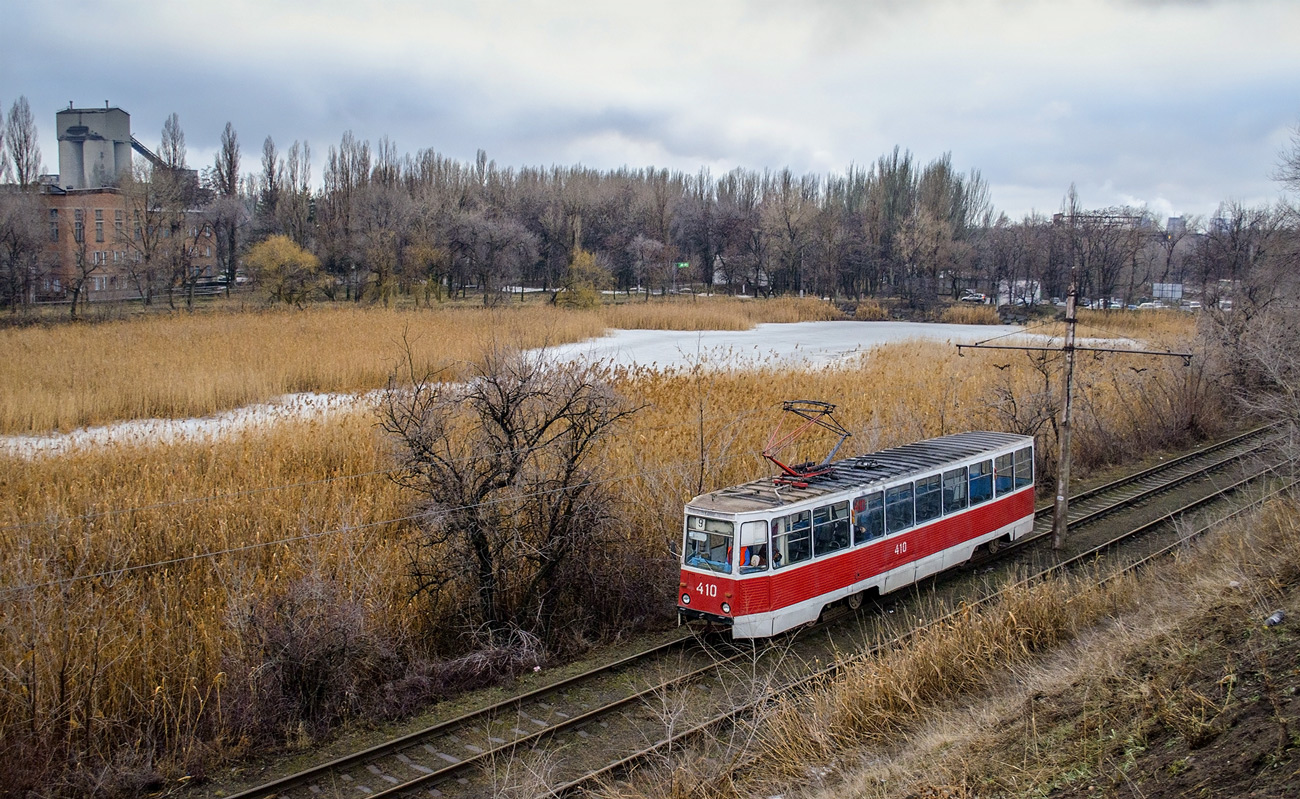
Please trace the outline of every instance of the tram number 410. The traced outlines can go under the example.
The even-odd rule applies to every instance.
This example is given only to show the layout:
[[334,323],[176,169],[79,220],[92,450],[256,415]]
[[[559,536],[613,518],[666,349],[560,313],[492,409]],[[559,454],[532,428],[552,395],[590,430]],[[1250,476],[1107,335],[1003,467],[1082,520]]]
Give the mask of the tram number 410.
[[700,596],[716,597],[718,594],[718,588],[716,584],[705,584],[701,583],[696,585],[696,591]]
[[901,555],[906,553],[908,546],[906,541],[903,541],[896,544],[894,550],[894,555]]

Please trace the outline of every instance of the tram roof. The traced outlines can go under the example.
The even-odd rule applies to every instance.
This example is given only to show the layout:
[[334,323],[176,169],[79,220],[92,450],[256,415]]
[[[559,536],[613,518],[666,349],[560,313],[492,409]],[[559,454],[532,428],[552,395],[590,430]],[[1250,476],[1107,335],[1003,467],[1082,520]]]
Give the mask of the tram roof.
[[778,485],[769,477],[699,495],[687,503],[691,509],[729,513],[742,513],[766,510],[794,504],[858,487],[866,487],[899,478],[926,473],[948,464],[972,459],[995,450],[1030,445],[1033,437],[1001,432],[977,431],[950,435],[907,444],[834,462],[827,474],[805,479],[808,487]]

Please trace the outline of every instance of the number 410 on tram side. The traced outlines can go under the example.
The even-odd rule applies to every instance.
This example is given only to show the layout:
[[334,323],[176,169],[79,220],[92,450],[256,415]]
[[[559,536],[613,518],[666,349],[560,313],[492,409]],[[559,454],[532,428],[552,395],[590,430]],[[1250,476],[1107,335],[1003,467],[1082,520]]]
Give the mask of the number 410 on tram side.
[[968,432],[917,442],[835,462],[821,474],[800,482],[767,478],[697,496],[685,507],[683,556],[678,601],[679,618],[729,626],[735,638],[767,637],[816,620],[826,605],[845,598],[856,608],[865,595],[890,592],[970,559],[978,546],[991,549],[1029,534],[1034,516],[1034,438],[999,432]]

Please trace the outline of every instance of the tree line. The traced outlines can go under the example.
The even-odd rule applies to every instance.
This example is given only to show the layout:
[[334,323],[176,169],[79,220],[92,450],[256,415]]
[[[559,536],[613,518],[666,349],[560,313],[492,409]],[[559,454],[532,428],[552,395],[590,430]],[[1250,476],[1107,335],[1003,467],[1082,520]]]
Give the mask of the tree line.
[[[1210,299],[1256,274],[1261,261],[1280,254],[1294,237],[1294,212],[1284,203],[1259,209],[1226,202],[1212,219],[1188,218],[1167,226],[1144,207],[1084,208],[1070,186],[1058,214],[1009,219],[990,203],[988,184],[977,169],[959,173],[947,153],[925,164],[898,146],[869,165],[852,165],[841,174],[801,174],[785,169],[686,172],[655,168],[598,170],[580,166],[501,168],[482,151],[469,163],[427,149],[402,154],[387,136],[373,145],[346,132],[326,153],[319,186],[313,180],[312,149],[298,140],[283,151],[267,136],[254,170],[244,172],[241,145],[233,124],[226,123],[214,161],[187,190],[184,136],[174,113],[164,126],[160,163],[141,161],[120,182],[132,218],[146,221],[122,233],[133,281],[146,304],[163,290],[172,303],[199,279],[174,240],[186,231],[213,233],[220,273],[229,287],[239,278],[251,248],[276,237],[272,247],[247,260],[275,298],[298,303],[316,295],[326,299],[387,302],[399,292],[428,300],[478,292],[488,304],[508,300],[507,286],[554,291],[573,286],[576,262],[582,284],[646,295],[686,287],[759,295],[798,293],[841,298],[896,297],[919,308],[967,290],[1002,294],[1003,299],[1063,297],[1073,277],[1084,296],[1134,302],[1149,296],[1153,283],[1183,283]],[[28,196],[36,183],[35,126],[24,99],[19,99],[3,130],[4,209],[0,209],[3,281],[0,300],[14,309],[32,296],[23,286],[50,265],[39,263],[44,221]]]

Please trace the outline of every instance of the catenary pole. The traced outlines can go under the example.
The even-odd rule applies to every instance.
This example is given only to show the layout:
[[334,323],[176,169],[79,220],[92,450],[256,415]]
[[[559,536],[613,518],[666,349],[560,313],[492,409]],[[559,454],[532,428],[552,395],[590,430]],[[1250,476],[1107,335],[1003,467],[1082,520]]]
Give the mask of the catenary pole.
[[1053,517],[1053,549],[1062,549],[1068,529],[1068,506],[1071,445],[1073,372],[1076,352],[1081,351],[1147,356],[1166,356],[1179,357],[1189,363],[1192,355],[1186,352],[1157,351],[1123,348],[1080,346],[1076,345],[1076,331],[1078,299],[1076,282],[1072,271],[1070,286],[1066,304],[1066,333],[1064,347],[1013,345],[994,345],[985,341],[972,344],[957,344],[959,356],[964,349],[987,349],[1060,352],[1065,356],[1063,397],[1058,428],[1059,458]]
[[1065,359],[1064,378],[1064,392],[1059,433],[1059,451],[1057,485],[1054,504],[1053,527],[1053,550],[1061,548],[1068,530],[1068,506],[1071,453],[1072,388],[1075,354],[1075,332],[1077,316],[1077,285],[1072,277],[1066,304],[1066,330],[1063,351]]

